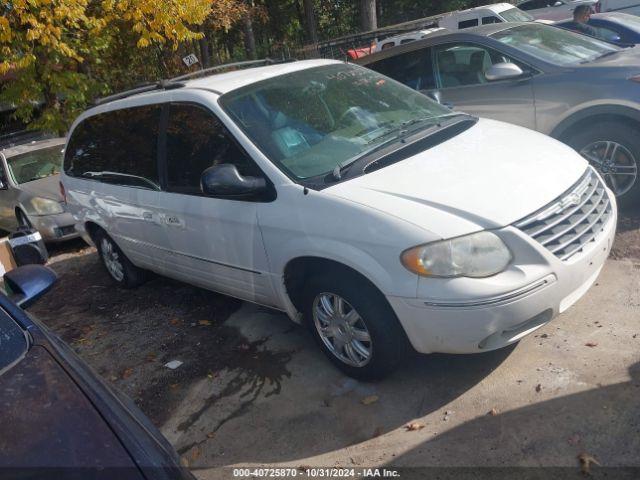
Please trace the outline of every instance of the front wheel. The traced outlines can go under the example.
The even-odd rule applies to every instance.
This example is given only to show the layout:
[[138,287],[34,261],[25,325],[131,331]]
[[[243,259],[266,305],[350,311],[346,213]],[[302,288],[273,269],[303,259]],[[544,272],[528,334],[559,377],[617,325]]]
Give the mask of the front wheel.
[[640,141],[635,131],[626,124],[619,122],[605,122],[595,124],[580,131],[570,137],[568,143],[573,147],[600,173],[607,185],[616,195],[618,203],[622,206],[636,205],[640,200],[640,182],[638,177],[640,164]]
[[351,377],[366,380],[381,378],[395,369],[403,359],[408,347],[408,340],[393,311],[382,294],[372,285],[357,276],[356,275],[321,275],[308,281],[304,291],[304,316],[317,342],[325,354],[338,368]]

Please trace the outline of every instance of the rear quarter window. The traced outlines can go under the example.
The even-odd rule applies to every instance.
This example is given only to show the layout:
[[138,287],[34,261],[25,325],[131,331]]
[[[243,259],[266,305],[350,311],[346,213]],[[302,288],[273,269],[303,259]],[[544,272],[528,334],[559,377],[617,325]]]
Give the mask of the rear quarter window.
[[112,184],[160,190],[157,162],[157,148],[161,106],[153,105],[114,110],[89,117],[76,126],[70,138],[66,149],[64,161],[64,171],[69,176],[86,178]]

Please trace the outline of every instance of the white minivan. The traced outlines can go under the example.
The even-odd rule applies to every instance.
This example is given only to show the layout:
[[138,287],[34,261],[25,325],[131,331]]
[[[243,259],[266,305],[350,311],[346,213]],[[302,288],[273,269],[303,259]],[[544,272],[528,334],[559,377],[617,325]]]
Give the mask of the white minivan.
[[523,128],[452,111],[399,83],[363,67],[329,60],[309,60],[243,69],[184,81],[178,80],[118,95],[83,113],[72,125],[66,147],[62,180],[67,205],[77,221],[76,228],[97,247],[105,267],[115,282],[128,288],[140,284],[146,270],[286,312],[294,321],[307,323],[326,355],[347,374],[360,378],[380,377],[397,365],[410,344],[418,352],[472,353],[489,351],[516,342],[571,306],[595,281],[611,248],[617,218],[615,198],[598,175],[576,151],[550,138]]

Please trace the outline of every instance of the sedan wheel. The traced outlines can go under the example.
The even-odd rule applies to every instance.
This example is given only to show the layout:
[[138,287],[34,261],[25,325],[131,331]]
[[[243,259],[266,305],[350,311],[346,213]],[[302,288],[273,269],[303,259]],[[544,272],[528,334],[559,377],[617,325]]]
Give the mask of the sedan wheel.
[[355,367],[362,367],[371,361],[372,354],[372,342],[370,333],[365,323],[353,306],[337,294],[329,293],[319,293],[313,303],[313,319],[315,327],[322,341],[331,353],[338,359],[348,365]]
[[619,143],[611,141],[596,141],[586,146],[580,150],[581,155],[586,158],[603,177],[605,181],[618,198],[628,192],[633,187],[636,182],[638,174],[636,159],[629,149]]

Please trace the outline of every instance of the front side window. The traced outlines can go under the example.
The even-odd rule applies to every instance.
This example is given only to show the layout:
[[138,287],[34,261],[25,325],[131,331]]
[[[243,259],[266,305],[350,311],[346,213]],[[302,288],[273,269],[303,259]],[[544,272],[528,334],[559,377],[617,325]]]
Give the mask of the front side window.
[[483,84],[488,82],[484,74],[494,63],[511,62],[509,58],[494,50],[480,45],[460,43],[462,44],[448,44],[436,47],[434,51],[435,60],[440,88],[447,88]]
[[170,105],[166,136],[167,182],[167,190],[180,193],[201,194],[200,184],[201,174],[209,167],[221,164],[235,164],[240,174],[253,176],[260,175],[257,167],[239,147],[227,132],[220,121],[209,111],[197,105],[176,103]]
[[578,34],[559,28],[534,23],[526,25],[520,25],[490,35],[495,39],[506,45],[513,47],[543,61],[562,66],[574,65],[582,63],[587,63],[603,56],[620,51],[619,48],[590,37]]
[[425,48],[396,55],[367,65],[367,67],[382,74],[392,78],[415,90],[429,90],[435,88],[435,83],[431,58],[431,48]]
[[500,16],[507,22],[529,22],[534,21],[534,17],[527,13],[519,9],[514,7],[515,8],[508,9],[502,12],[500,12]]
[[365,154],[404,130],[409,125],[437,125],[438,119],[451,113],[448,109],[403,85],[371,70],[354,65],[333,64],[303,70],[275,77],[229,92],[220,98],[221,105],[254,143],[270,160],[289,175],[301,180],[329,173],[344,162]]
[[66,150],[64,164],[65,172],[69,175],[97,180],[105,183],[156,190],[160,189],[157,164],[157,148],[160,112],[160,105],[127,108],[103,113],[87,118],[74,129]]
[[490,24],[498,23],[502,23],[502,20],[495,16],[488,16],[482,18],[482,23],[483,25]]
[[46,148],[22,154],[8,158],[7,161],[10,173],[17,184],[23,184],[59,173],[62,161],[62,155],[63,147],[59,144],[58,146]]

